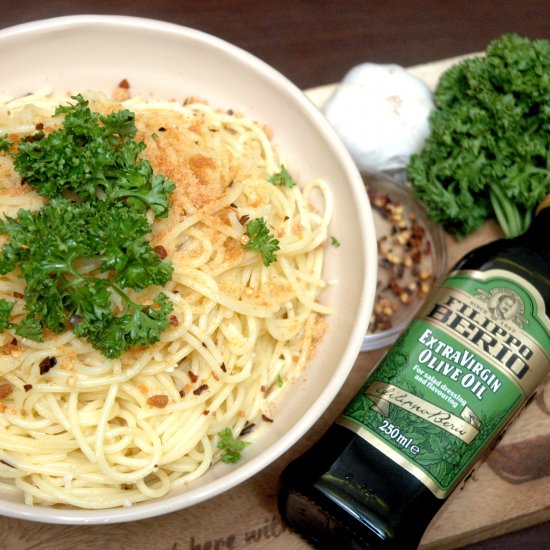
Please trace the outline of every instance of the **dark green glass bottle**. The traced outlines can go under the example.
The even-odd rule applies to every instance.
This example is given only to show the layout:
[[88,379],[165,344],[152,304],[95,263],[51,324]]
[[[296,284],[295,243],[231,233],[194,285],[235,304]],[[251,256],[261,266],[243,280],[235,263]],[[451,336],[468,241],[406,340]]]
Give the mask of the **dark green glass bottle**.
[[526,402],[550,368],[550,202],[548,198],[541,206],[528,232],[514,239],[497,241],[478,248],[464,257],[374,371],[340,418],[311,449],[288,466],[281,475],[278,502],[281,515],[287,524],[319,549],[394,549],[416,548],[430,522],[447,497],[466,476],[482,453],[487,451]]

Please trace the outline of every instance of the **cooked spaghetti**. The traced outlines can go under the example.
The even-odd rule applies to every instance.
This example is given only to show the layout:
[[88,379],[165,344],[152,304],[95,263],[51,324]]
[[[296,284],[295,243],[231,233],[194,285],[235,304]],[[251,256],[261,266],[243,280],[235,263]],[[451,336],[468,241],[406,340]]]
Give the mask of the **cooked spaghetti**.
[[[126,506],[162,496],[202,476],[220,457],[219,434],[229,428],[232,434],[252,440],[260,427],[277,420],[271,405],[285,387],[299,376],[325,330],[324,316],[331,311],[318,301],[326,282],[322,279],[323,252],[333,205],[329,188],[321,179],[288,188],[271,184],[269,179],[284,162],[273,146],[267,129],[243,115],[217,110],[196,99],[183,103],[131,99],[115,103],[98,94],[86,94],[94,111],[107,113],[125,106],[136,114],[137,138],[148,145],[141,155],[175,184],[169,216],[152,222],[151,245],[163,248],[174,269],[171,281],[162,289],[172,304],[171,324],[158,343],[125,351],[119,358],[110,359],[69,330],[58,334],[49,333],[42,343],[19,337],[10,328],[0,333],[0,492],[22,495],[26,504],[63,505],[92,509]],[[47,133],[61,124],[52,114],[59,100],[46,94],[35,94],[0,105],[0,132],[15,140],[34,132],[37,124]],[[20,208],[37,211],[46,201],[27,185],[23,185],[10,157],[0,153],[0,216],[16,216]],[[262,217],[279,243],[276,260],[267,268],[258,252],[244,248],[246,220]],[[0,277],[0,297],[15,302],[11,316],[23,317],[25,282],[16,271]],[[141,291],[139,298],[144,302],[160,289]]]

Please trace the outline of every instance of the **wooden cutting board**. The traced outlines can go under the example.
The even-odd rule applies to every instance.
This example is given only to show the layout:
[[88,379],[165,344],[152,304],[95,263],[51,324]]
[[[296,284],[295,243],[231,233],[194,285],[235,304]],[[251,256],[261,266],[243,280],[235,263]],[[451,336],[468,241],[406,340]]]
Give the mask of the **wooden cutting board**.
[[[277,480],[283,467],[310,446],[337,417],[342,409],[356,392],[383,352],[361,353],[339,395],[313,429],[295,446],[272,465],[232,490],[199,505],[171,514],[137,522],[112,525],[84,526],[50,525],[0,517],[0,548],[4,550],[56,550],[60,548],[94,549],[223,550],[228,549],[307,550],[310,546],[282,524],[276,509]],[[420,547],[425,550],[456,547],[486,539],[550,519],[550,379],[541,387],[536,398],[477,469],[466,485],[451,496],[424,536]],[[489,223],[474,235],[460,243],[448,238],[449,266],[474,247],[497,238],[499,234],[496,225]],[[444,61],[416,67],[410,70],[433,87],[439,75],[455,60]],[[308,95],[318,105],[322,105],[334,88],[328,86],[309,91]]]

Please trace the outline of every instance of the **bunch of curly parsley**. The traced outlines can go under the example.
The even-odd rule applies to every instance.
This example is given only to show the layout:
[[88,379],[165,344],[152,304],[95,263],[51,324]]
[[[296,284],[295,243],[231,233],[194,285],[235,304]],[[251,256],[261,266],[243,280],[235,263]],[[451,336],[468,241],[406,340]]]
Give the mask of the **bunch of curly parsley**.
[[[140,304],[130,298],[126,290],[141,291],[147,287],[165,285],[171,278],[173,266],[152,248],[147,238],[151,231],[147,215],[151,211],[154,217],[166,216],[170,207],[169,193],[176,187],[162,175],[154,174],[150,163],[139,156],[145,147],[144,143],[135,141],[136,130],[134,113],[122,109],[106,116],[92,112],[82,95],[73,96],[74,104],[57,107],[55,115],[64,115],[62,128],[45,135],[42,131],[21,140],[14,155],[14,166],[23,181],[49,200],[37,213],[21,209],[16,218],[6,217],[0,224],[0,233],[9,236],[0,253],[0,275],[17,270],[26,283],[25,298],[26,315],[18,325],[9,321],[14,302],[0,299],[0,330],[12,327],[19,336],[42,342],[44,328],[59,333],[70,329],[77,335],[86,339],[107,357],[114,359],[133,346],[145,346],[159,341],[160,335],[168,326],[172,305],[161,291],[149,305]],[[5,137],[0,145],[3,151],[11,151],[12,145]]]
[[496,218],[508,238],[519,235],[529,227],[534,207],[550,192],[550,42],[546,40],[529,40],[512,34],[502,36],[489,45],[484,57],[468,59],[452,67],[442,75],[434,94],[435,108],[430,117],[431,134],[421,152],[411,158],[408,174],[414,193],[427,207],[431,217],[461,238],[478,229],[488,218]]

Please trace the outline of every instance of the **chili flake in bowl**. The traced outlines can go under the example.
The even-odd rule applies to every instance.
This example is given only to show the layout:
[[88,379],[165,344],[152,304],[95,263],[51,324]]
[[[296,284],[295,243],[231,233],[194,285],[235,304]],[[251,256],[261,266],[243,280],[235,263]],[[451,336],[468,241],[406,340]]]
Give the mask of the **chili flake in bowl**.
[[375,303],[367,332],[360,351],[374,350],[392,344],[408,325],[437,281],[446,271],[447,258],[445,234],[442,228],[434,224],[428,217],[422,204],[414,198],[410,189],[407,185],[392,179],[363,173],[363,178],[373,212],[378,248],[378,273]]

